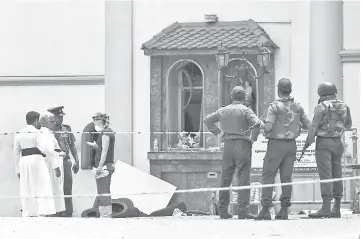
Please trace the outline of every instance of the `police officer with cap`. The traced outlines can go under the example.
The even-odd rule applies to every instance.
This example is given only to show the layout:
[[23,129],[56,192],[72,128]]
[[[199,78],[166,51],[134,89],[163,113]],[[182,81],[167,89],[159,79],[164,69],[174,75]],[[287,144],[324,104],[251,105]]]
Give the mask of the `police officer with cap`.
[[[79,171],[79,161],[76,147],[75,146],[75,138],[70,126],[63,124],[63,115],[66,115],[63,111],[64,106],[60,106],[56,107],[50,108],[47,111],[54,114],[54,119],[56,123],[55,132],[55,136],[62,151],[66,153],[63,163],[64,169],[64,195],[72,195],[72,169],[75,174]],[[60,214],[60,216],[67,217],[72,217],[73,207],[72,198],[65,198],[66,211]],[[70,151],[76,163],[73,165],[69,155]]]
[[[222,155],[222,164],[221,187],[229,187],[231,184],[236,167],[238,169],[237,174],[237,183],[241,186],[250,186],[251,151],[253,142],[257,140],[260,130],[260,126],[261,122],[251,109],[244,105],[245,103],[246,92],[244,88],[240,86],[236,86],[231,90],[232,104],[226,106],[219,109],[215,112],[209,115],[204,119],[204,123],[213,134],[217,135],[223,132],[222,136],[224,141],[224,149]],[[250,189],[238,191],[238,219],[252,219],[253,217],[249,210],[250,198]],[[232,215],[228,213],[228,208],[230,201],[230,195],[229,191],[220,191],[219,196],[219,210],[220,218],[225,219],[232,218]],[[220,122],[222,130],[216,126],[216,122]],[[250,134],[250,128],[255,127]]]
[[[296,157],[297,150],[296,139],[300,134],[301,128],[308,129],[310,125],[310,121],[307,116],[302,106],[293,99],[290,95],[292,91],[292,84],[289,79],[283,78],[278,81],[278,93],[279,99],[275,100],[269,107],[265,121],[264,128],[266,138],[269,139],[268,143],[267,152],[264,159],[263,164],[262,180],[263,184],[273,184],[278,170],[280,171],[280,178],[282,183],[289,183],[292,179],[293,168]],[[267,187],[262,189],[262,209],[259,214],[254,218],[257,220],[271,220],[269,208],[273,206],[272,199],[273,187]],[[281,208],[275,219],[288,220],[288,209],[291,205],[292,186],[282,186],[282,195],[280,196]]]
[[[345,129],[350,129],[352,126],[352,122],[350,110],[346,103],[336,98],[337,88],[333,83],[327,82],[322,82],[318,88],[318,94],[320,98],[314,112],[314,116],[305,145],[306,148],[310,146],[315,140],[315,136],[317,136],[316,142],[315,155],[320,179],[324,180],[342,177],[341,156],[343,155],[344,149],[341,139]],[[312,218],[325,218],[332,217],[341,218],[340,208],[341,200],[343,196],[343,185],[341,181],[331,183],[321,183],[321,194],[323,201],[322,208],[315,213],[308,215]],[[331,211],[331,203],[333,197],[336,200]]]

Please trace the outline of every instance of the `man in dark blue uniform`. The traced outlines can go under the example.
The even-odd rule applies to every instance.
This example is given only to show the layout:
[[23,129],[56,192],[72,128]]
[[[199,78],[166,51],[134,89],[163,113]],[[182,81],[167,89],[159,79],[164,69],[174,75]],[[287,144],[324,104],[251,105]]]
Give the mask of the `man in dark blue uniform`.
[[91,169],[96,166],[95,165],[95,149],[91,148],[90,149],[86,142],[96,142],[100,133],[99,133],[95,130],[95,126],[94,121],[98,119],[100,113],[96,113],[96,114],[92,116],[93,120],[91,123],[90,123],[84,128],[81,140],[81,169]]
[[[63,124],[63,115],[66,115],[63,111],[64,106],[59,106],[48,109],[49,112],[54,114],[54,118],[56,122],[55,133],[55,137],[57,140],[60,147],[62,151],[66,153],[63,163],[64,169],[64,195],[72,195],[72,169],[75,174],[79,171],[79,161],[77,151],[75,145],[75,138],[73,133],[71,133],[71,126]],[[73,209],[72,198],[65,198],[66,211],[60,214],[60,216],[67,217],[72,217]],[[73,165],[69,155],[70,151],[76,163]]]

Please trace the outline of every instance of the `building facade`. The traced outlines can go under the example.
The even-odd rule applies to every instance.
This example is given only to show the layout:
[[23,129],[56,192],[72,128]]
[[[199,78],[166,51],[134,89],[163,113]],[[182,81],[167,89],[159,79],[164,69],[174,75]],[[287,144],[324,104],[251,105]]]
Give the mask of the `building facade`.
[[[0,3],[0,31],[4,37],[0,39],[1,56],[0,81],[1,104],[4,116],[0,123],[3,132],[11,132],[23,127],[25,122],[24,115],[29,110],[45,111],[49,107],[56,105],[65,105],[65,123],[70,124],[74,131],[82,131],[91,119],[91,114],[97,111],[106,111],[111,116],[112,128],[121,133],[117,134],[116,158],[146,172],[150,172],[150,165],[147,153],[153,149],[154,140],[149,133],[153,120],[151,112],[152,106],[152,58],[146,55],[142,45],[173,23],[205,23],[204,14],[216,14],[220,23],[252,20],[264,30],[277,47],[274,51],[272,59],[272,71],[273,83],[283,77],[291,78],[294,88],[293,95],[304,107],[311,118],[317,101],[317,85],[323,81],[330,81],[335,83],[339,89],[339,96],[350,105],[355,128],[360,129],[360,102],[359,95],[360,7],[359,2],[350,1],[300,2],[262,2],[230,1],[226,3],[219,1],[208,2],[200,1],[186,2],[176,1],[99,2],[39,3]],[[4,195],[6,189],[7,194],[17,194],[18,187],[13,165],[11,161],[13,135],[1,135],[0,180],[0,194]],[[90,178],[85,170],[74,178],[75,192],[87,193],[95,190],[92,180],[89,186],[81,187]],[[7,201],[4,205],[4,213],[18,213],[11,201]],[[271,83],[271,95],[266,96],[270,99],[277,97],[275,85]],[[80,153],[80,142],[81,134],[76,134],[78,146]],[[197,100],[196,92],[193,100]],[[197,121],[194,125],[202,125]]]

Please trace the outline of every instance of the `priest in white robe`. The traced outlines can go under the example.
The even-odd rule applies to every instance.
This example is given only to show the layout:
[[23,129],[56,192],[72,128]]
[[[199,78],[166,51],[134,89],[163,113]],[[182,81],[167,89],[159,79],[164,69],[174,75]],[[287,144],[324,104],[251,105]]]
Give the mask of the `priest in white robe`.
[[39,120],[40,114],[31,110],[26,116],[27,126],[19,131],[19,133],[15,135],[14,144],[14,149],[16,164],[15,168],[20,179],[20,191],[22,206],[22,217],[32,217],[52,215],[56,213],[51,182],[49,172],[44,157],[53,153],[43,141],[40,136],[40,125]]
[[44,144],[47,144],[47,148],[51,149],[54,152],[51,154],[46,156],[45,161],[47,165],[50,176],[54,198],[56,213],[58,214],[66,210],[65,206],[65,202],[63,197],[64,195],[63,187],[64,183],[63,156],[65,156],[65,153],[61,151],[57,141],[52,130],[56,129],[55,128],[55,122],[53,114],[49,113],[45,113],[40,116],[40,122],[41,128],[40,130],[42,139]]

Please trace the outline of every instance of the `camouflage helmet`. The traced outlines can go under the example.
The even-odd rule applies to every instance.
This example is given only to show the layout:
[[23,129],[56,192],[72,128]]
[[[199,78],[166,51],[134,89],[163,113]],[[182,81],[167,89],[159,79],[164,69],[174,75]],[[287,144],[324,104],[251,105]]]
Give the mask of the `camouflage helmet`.
[[245,98],[246,93],[245,89],[241,86],[236,86],[232,89],[231,94],[232,100],[244,100]]
[[292,91],[292,84],[290,80],[286,78],[283,78],[278,81],[278,85],[277,86],[280,91],[286,93],[291,93]]
[[318,94],[321,98],[323,96],[337,94],[338,92],[336,87],[335,84],[334,84],[330,82],[323,82],[319,85],[318,90]]

